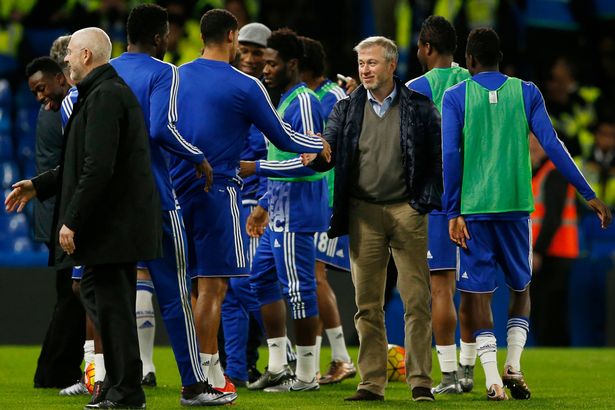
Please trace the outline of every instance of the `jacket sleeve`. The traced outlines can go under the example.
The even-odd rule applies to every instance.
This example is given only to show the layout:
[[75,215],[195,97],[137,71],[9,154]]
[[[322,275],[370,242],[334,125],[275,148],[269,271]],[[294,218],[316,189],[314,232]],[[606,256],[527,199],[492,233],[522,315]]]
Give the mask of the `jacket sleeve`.
[[169,65],[168,69],[163,71],[154,86],[150,98],[150,135],[152,139],[167,151],[176,156],[195,164],[201,163],[205,157],[199,149],[186,141],[177,129],[176,124],[178,119],[177,100],[177,94],[179,86],[179,76],[176,67]]
[[65,214],[60,217],[60,223],[77,232],[105,190],[114,172],[116,158],[119,145],[120,129],[120,123],[125,105],[121,94],[105,90],[91,95],[83,108],[89,115],[87,121],[84,136],[84,157],[82,165],[82,171],[73,196],[68,204]]
[[46,171],[31,179],[31,180],[36,191],[37,197],[41,202],[46,200],[56,195],[57,189],[58,179],[60,175],[60,168],[59,164],[56,168]]
[[422,192],[418,192],[418,204],[412,204],[419,212],[428,212],[435,209],[441,210],[442,206],[443,180],[442,171],[442,154],[441,131],[441,118],[434,104],[431,101],[424,103],[422,111],[424,116],[423,120],[424,128],[424,135],[426,147],[424,152],[428,157],[425,162],[427,168],[424,175],[424,183],[422,187]]
[[331,147],[331,160],[328,164],[325,159],[320,156],[317,157],[309,166],[318,172],[325,172],[331,169],[335,166],[338,147],[338,142],[342,139],[346,116],[349,105],[349,96],[336,103],[330,115],[329,116],[324,129],[323,137],[328,142]]

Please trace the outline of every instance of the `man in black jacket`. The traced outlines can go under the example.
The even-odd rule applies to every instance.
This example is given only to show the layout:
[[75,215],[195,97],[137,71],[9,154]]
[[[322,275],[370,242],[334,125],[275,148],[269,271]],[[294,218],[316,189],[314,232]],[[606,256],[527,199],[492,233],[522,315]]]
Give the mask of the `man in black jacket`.
[[32,179],[18,182],[5,201],[8,211],[20,210],[35,196],[42,200],[56,195],[50,262],[58,269],[79,265],[86,266],[81,285],[81,294],[84,305],[100,331],[105,352],[108,386],[104,401],[88,404],[87,408],[140,408],[145,406],[145,398],[141,385],[141,366],[135,320],[136,261],[153,259],[161,256],[161,236],[160,201],[151,170],[147,132],[139,103],[129,88],[108,63],[111,52],[111,43],[105,32],[97,28],[86,28],[73,34],[68,47],[66,59],[70,66],[70,78],[78,85],[79,97],[65,131],[65,140],[60,166]]
[[329,237],[349,234],[351,267],[356,294],[357,311],[355,322],[360,341],[358,364],[361,380],[356,394],[346,400],[383,400],[386,381],[386,362],[387,342],[384,324],[383,304],[387,265],[391,252],[399,271],[398,286],[405,309],[405,337],[407,378],[414,400],[434,400],[431,391],[431,328],[429,274],[427,263],[427,221],[426,213],[441,206],[442,180],[440,132],[440,118],[433,104],[425,97],[409,90],[394,76],[397,60],[397,48],[394,42],[383,37],[370,37],[357,44],[359,73],[362,83],[350,96],[338,102],[328,120],[324,135],[335,155],[328,165],[320,156],[310,165],[316,170],[325,171],[335,165],[334,202]]

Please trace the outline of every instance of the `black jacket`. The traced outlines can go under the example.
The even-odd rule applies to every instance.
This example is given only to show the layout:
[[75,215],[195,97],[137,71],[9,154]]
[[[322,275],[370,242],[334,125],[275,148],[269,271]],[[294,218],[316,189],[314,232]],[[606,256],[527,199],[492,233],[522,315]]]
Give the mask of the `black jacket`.
[[[78,86],[79,96],[65,131],[65,138],[60,165],[53,170],[44,173],[33,179],[38,198],[44,200],[56,195],[50,263],[59,269],[77,265],[87,266],[117,263],[127,263],[156,258],[162,256],[161,208],[159,196],[152,173],[147,132],[139,103],[130,89],[118,75],[111,65],[105,64],[89,73]],[[75,232],[75,254],[68,256],[61,248],[58,241],[59,230],[63,224]]]
[[[441,198],[443,190],[442,172],[440,116],[432,102],[426,97],[410,90],[397,78],[395,78],[398,94],[401,120],[400,141],[407,187],[410,196],[409,205],[421,213],[426,213],[435,209],[441,209]],[[351,186],[357,180],[358,146],[363,120],[363,115],[367,97],[367,90],[361,85],[350,95],[336,104],[328,119],[324,132],[324,137],[332,147],[332,161],[328,164],[319,156],[310,166],[321,173],[335,166],[334,198],[333,211],[328,234],[331,238],[348,234],[348,210]]]
[[[62,125],[61,115],[59,111],[46,111],[41,107],[38,115],[36,129],[36,147],[35,151],[36,169],[36,173],[40,174],[58,166],[61,155],[63,142]],[[33,209],[34,215],[34,238],[38,241],[49,243],[52,223],[55,200],[52,198],[46,201],[35,200]]]

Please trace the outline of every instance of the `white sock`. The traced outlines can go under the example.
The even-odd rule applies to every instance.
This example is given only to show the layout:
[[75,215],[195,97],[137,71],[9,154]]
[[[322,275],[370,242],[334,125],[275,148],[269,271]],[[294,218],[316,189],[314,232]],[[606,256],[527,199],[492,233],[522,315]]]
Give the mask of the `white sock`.
[[153,303],[153,286],[152,281],[142,280],[137,280],[136,305],[136,319],[139,344],[140,356],[143,366],[143,376],[153,371],[155,374],[155,367],[153,361],[153,353],[155,330],[155,317]]
[[315,366],[316,372],[320,372],[320,358],[321,354],[322,336],[316,336],[315,355]]
[[486,379],[486,385],[487,389],[494,384],[501,386],[504,386],[497,367],[497,344],[495,336],[492,332],[482,332],[476,336],[477,352],[483,367]]
[[520,359],[527,339],[527,335],[529,327],[529,322],[524,318],[512,318],[508,320],[507,333],[507,344],[508,350],[505,365],[511,366],[516,371],[521,371]]
[[457,371],[457,366],[456,345],[454,344],[452,345],[446,345],[444,346],[440,345],[436,345],[437,356],[439,361],[440,367],[442,373],[448,373]]
[[84,344],[84,371],[86,370],[88,365],[93,362],[95,357],[94,348],[94,340],[86,340]]
[[94,358],[95,366],[95,382],[102,381],[104,381],[104,379],[106,375],[106,371],[104,359],[104,354],[97,353]]
[[200,353],[199,354],[202,367],[203,373],[205,376],[210,385],[213,382],[210,380],[208,375],[210,366],[212,361],[212,354]]
[[460,348],[459,363],[463,366],[474,366],[476,360],[477,354],[476,343],[466,343],[461,340],[460,343]]
[[226,384],[226,380],[220,363],[219,356],[219,352],[214,353],[216,354],[211,355],[211,360],[207,376],[211,385],[216,388],[223,388]]
[[287,365],[287,340],[286,336],[280,337],[267,339],[268,348],[269,352],[268,369],[271,373],[278,373],[283,370],[285,365]]
[[302,346],[296,345],[297,353],[297,364],[296,375],[297,379],[306,382],[311,382],[315,378],[316,368],[315,363],[315,359],[316,345],[308,346]]
[[342,326],[337,327],[329,329],[325,329],[331,348],[332,361],[339,360],[346,362],[350,362],[351,361],[345,342]]

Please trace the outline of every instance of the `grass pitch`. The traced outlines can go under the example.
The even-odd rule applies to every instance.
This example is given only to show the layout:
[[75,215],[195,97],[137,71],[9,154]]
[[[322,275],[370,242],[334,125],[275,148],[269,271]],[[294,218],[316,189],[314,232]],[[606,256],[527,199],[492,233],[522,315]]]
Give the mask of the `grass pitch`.
[[[474,409],[499,407],[514,408],[605,408],[615,408],[615,349],[540,349],[534,348],[525,350],[522,362],[527,381],[532,391],[532,397],[530,401],[487,402],[485,398],[484,375],[478,363],[475,374],[475,389],[471,393],[452,396],[437,396],[435,403],[416,403],[411,401],[409,390],[404,383],[393,382],[387,387],[385,402],[377,403],[351,403],[342,401],[355,391],[358,378],[330,386],[323,386],[319,392],[270,394],[239,389],[239,397],[233,407],[237,409],[318,409],[323,410],[331,408],[402,408],[419,407],[437,409],[462,408]],[[70,397],[59,397],[57,389],[34,389],[31,384],[40,347],[26,347],[0,346],[0,409],[80,409],[89,401],[88,396]],[[179,409],[180,381],[170,348],[156,347],[154,359],[157,369],[158,387],[146,389],[147,409]],[[326,371],[326,362],[330,350],[323,348],[321,371]],[[434,352],[434,375],[435,383],[439,382],[439,370]],[[503,365],[505,352],[502,348],[499,353],[499,366]],[[266,350],[262,350],[260,370],[266,362]],[[357,348],[353,348],[350,353],[356,361]]]

